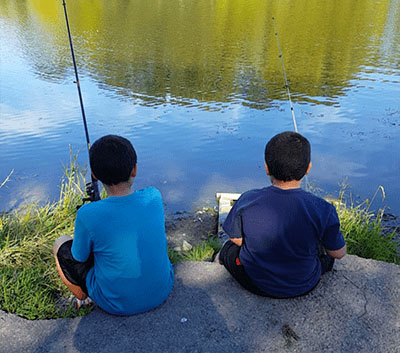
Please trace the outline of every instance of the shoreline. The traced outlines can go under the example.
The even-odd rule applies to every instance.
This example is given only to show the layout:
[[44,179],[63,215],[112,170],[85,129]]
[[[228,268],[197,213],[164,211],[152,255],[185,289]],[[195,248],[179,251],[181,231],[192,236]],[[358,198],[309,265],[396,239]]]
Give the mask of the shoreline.
[[[169,247],[178,251],[185,250],[187,249],[182,249],[184,241],[188,242],[190,245],[195,246],[218,234],[218,216],[217,205],[215,208],[205,207],[191,211],[179,211],[170,214],[166,214],[165,219],[165,224],[168,246]],[[400,242],[400,217],[388,212],[389,213],[384,212],[382,218],[381,222],[383,229],[383,235],[387,235],[395,232],[394,240],[395,240]],[[400,248],[399,250],[399,257],[400,255]]]
[[189,212],[181,212],[179,211],[171,214],[167,214],[165,218],[165,226],[167,237],[167,241],[168,247],[176,251],[185,251],[190,250],[190,248],[198,245],[203,242],[207,241],[210,237],[217,236],[218,217],[218,213],[214,208],[205,207]]

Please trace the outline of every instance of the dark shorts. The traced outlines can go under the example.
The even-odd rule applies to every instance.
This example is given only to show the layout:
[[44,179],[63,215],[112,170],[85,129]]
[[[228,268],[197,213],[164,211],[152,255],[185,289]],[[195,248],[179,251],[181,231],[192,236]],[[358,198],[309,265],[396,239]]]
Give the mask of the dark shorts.
[[[274,298],[284,299],[289,297],[276,297],[262,291],[255,286],[245,270],[239,259],[240,247],[235,244],[229,240],[224,245],[220,252],[219,259],[220,263],[225,266],[225,267],[236,280],[239,284],[247,290],[257,295]],[[334,260],[333,258],[326,254],[322,254],[319,256],[321,261],[322,275],[326,272],[331,270],[333,266]],[[296,296],[290,297],[291,298],[305,295],[312,291],[315,287],[306,292]]]
[[86,262],[79,262],[74,259],[71,252],[72,240],[69,240],[61,245],[57,253],[57,257],[62,271],[67,279],[73,284],[79,286],[88,296],[89,294],[86,285],[86,278],[89,271],[94,265],[94,258],[92,254],[91,254]]

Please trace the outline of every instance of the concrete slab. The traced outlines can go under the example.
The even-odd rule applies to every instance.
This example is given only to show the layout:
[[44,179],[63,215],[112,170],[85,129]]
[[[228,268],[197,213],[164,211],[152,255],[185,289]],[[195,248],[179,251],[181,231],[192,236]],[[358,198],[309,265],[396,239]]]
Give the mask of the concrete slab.
[[0,353],[35,352],[188,352],[383,352],[400,353],[400,266],[348,255],[335,265],[335,271],[326,275],[315,290],[307,296],[295,299],[281,300],[259,297],[245,291],[232,279],[222,265],[203,262],[188,262],[175,265],[176,281],[173,291],[168,299],[162,306],[148,313],[127,317],[114,317],[97,309],[84,318],[30,321],[0,311]]
[[216,201],[218,209],[218,223],[217,236],[221,244],[224,244],[225,241],[229,239],[228,235],[223,230],[222,226],[230,211],[234,203],[238,200],[241,195],[240,193],[216,193]]

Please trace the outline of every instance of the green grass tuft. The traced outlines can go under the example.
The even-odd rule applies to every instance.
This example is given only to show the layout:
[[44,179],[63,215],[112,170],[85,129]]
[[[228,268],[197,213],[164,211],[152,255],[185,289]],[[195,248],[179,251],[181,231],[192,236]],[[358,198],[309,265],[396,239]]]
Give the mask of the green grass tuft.
[[218,241],[217,237],[209,237],[209,239],[193,247],[190,251],[184,252],[182,261],[209,261],[213,259],[216,254],[221,248],[221,246]]
[[72,305],[61,311],[55,302],[61,297],[68,298],[70,294],[65,285],[61,282],[56,269],[52,251],[53,242],[59,236],[73,233],[74,222],[76,214],[76,206],[81,203],[83,192],[80,185],[84,185],[84,171],[77,165],[75,157],[71,157],[70,166],[66,168],[61,186],[59,200],[53,204],[47,204],[43,206],[36,204],[27,205],[16,211],[1,214],[0,221],[0,309],[14,313],[29,319],[44,319],[62,317],[74,317],[82,313],[73,309]]
[[195,246],[191,250],[185,251],[178,251],[168,248],[168,253],[171,263],[174,263],[184,261],[208,261],[213,260],[216,254],[221,248],[221,246],[216,236],[210,236],[207,240]]
[[168,248],[167,250],[169,259],[171,263],[176,263],[182,261],[183,257],[181,252],[179,251],[177,251],[171,248]]
[[[372,199],[372,201],[366,200],[361,204],[356,206],[353,203],[350,196],[346,194],[344,187],[339,195],[338,200],[333,201],[339,216],[342,232],[346,241],[348,253],[360,256],[360,257],[373,259],[398,264],[400,264],[400,258],[399,254],[400,244],[394,240],[396,233],[395,231],[387,232],[382,223],[384,213],[384,209],[381,209],[376,212],[371,212],[370,207],[376,195]],[[382,192],[384,196],[383,187]]]

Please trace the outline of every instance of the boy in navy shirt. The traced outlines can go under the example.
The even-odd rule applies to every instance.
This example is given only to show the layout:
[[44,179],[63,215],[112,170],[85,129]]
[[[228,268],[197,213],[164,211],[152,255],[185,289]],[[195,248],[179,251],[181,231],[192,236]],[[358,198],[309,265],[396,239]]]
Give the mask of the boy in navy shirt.
[[336,210],[330,203],[305,191],[300,188],[302,179],[311,169],[310,157],[311,153],[310,145],[307,139],[295,132],[283,132],[273,137],[267,144],[265,150],[265,167],[273,186],[243,193],[232,208],[222,228],[230,238],[224,245],[219,255],[219,261],[244,288],[259,295],[277,298],[289,298],[306,294],[315,288],[324,273],[331,270],[335,259],[341,259],[346,253],[345,241],[340,231],[340,225]]
[[89,297],[104,310],[112,314],[121,315],[129,315],[149,310],[161,304],[168,296],[173,286],[174,276],[172,267],[167,254],[167,243],[164,222],[164,211],[160,191],[151,187],[135,191],[131,189],[137,170],[137,156],[132,144],[125,138],[113,135],[107,135],[96,141],[90,149],[90,164],[93,175],[103,183],[108,195],[106,199],[83,205],[78,211],[75,223],[74,239],[65,235],[57,239],[53,248],[58,271],[62,279],[78,300],[85,300]]

